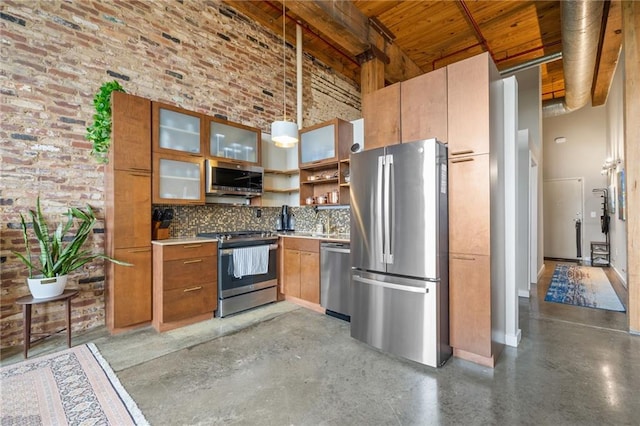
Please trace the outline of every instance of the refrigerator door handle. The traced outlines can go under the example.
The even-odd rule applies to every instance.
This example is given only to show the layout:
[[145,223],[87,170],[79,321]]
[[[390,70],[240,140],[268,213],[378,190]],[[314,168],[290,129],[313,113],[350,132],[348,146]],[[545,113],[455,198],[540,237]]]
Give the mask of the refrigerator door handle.
[[397,290],[405,291],[409,292],[425,294],[429,293],[429,289],[403,285],[384,282],[366,278],[364,278],[358,275],[353,275],[353,280],[359,282],[366,284]]
[[391,250],[391,206],[390,179],[391,179],[393,160],[393,155],[387,154],[384,162],[385,166],[384,189],[384,243],[385,263],[393,264],[393,254]]
[[384,156],[378,156],[378,168],[376,190],[376,223],[375,228],[376,236],[375,240],[378,245],[380,245],[375,248],[379,263],[385,263],[385,258],[383,242],[383,228],[382,201],[383,196],[382,191],[383,188],[382,183],[384,171]]

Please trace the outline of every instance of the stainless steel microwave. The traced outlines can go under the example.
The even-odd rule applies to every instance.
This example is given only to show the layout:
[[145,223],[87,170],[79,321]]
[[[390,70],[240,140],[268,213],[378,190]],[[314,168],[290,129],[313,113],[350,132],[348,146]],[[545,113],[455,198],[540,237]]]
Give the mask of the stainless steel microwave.
[[206,162],[206,194],[210,196],[237,196],[249,198],[261,196],[263,192],[263,184],[264,170],[262,167],[222,162],[208,159]]

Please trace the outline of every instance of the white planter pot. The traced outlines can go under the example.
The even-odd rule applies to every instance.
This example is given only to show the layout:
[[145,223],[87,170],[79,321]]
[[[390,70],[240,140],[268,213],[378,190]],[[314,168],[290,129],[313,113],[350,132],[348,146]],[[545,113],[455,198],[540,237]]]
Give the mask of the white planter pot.
[[54,297],[63,293],[65,288],[68,276],[64,275],[51,278],[36,277],[36,278],[27,278],[29,289],[33,297],[38,299]]

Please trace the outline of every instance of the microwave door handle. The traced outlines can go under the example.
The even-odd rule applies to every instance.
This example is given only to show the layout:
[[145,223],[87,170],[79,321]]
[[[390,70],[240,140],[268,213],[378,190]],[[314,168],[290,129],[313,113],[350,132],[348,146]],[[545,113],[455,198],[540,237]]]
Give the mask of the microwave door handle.
[[385,158],[384,189],[384,239],[385,245],[384,252],[386,255],[385,263],[393,264],[393,255],[391,249],[391,241],[392,237],[391,224],[392,195],[390,189],[390,183],[393,167],[393,155],[387,154]]
[[383,204],[383,191],[382,193],[383,185],[384,163],[384,156],[379,156],[378,159],[377,178],[376,187],[376,212],[375,225],[376,239],[375,237],[376,245],[376,254],[378,258],[378,263],[384,263],[385,261],[383,234],[383,221],[384,219],[382,214]]

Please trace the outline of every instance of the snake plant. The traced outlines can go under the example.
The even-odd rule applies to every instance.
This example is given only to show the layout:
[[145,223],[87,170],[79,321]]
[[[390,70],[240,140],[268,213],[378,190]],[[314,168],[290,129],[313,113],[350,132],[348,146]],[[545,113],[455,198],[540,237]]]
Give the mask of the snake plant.
[[[65,275],[98,258],[107,260],[121,265],[130,266],[130,264],[112,258],[106,255],[93,253],[82,248],[95,225],[97,220],[91,208],[88,204],[86,211],[73,207],[69,208],[66,214],[66,223],[60,223],[52,234],[42,213],[39,196],[36,205],[36,210],[29,210],[33,230],[39,246],[39,255],[32,255],[27,222],[21,213],[21,227],[27,255],[15,252],[13,253],[27,266],[29,273],[29,278],[33,278],[34,272],[48,278]],[[77,219],[79,225],[75,235],[67,236]]]

